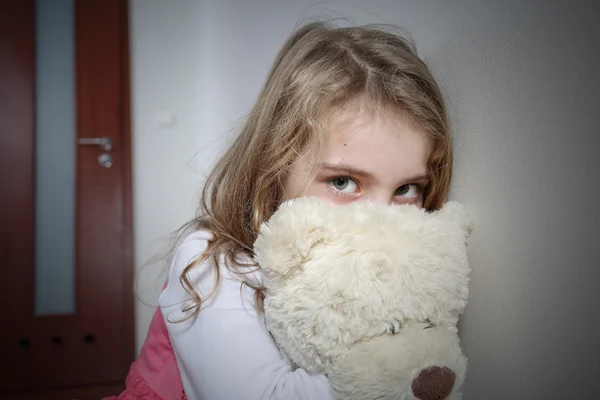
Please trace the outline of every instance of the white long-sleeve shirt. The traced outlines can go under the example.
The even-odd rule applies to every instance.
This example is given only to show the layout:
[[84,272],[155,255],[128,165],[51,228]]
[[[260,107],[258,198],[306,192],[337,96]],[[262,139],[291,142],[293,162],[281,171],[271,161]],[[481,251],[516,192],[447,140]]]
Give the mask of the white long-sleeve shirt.
[[[188,301],[190,297],[180,283],[179,278],[184,268],[205,249],[210,234],[206,232],[196,232],[186,238],[176,251],[171,267],[167,286],[161,295],[159,301],[175,354],[186,396],[192,400],[333,400],[333,395],[327,376],[310,373],[302,369],[293,369],[278,349],[266,327],[264,317],[255,311],[254,290],[245,285],[241,286],[242,280],[224,267],[220,268],[220,283],[216,291],[202,306],[200,311],[195,317],[179,323],[169,322],[181,318],[183,302]],[[197,267],[191,275],[195,289],[204,296],[211,292],[215,279],[214,262],[210,259]],[[262,275],[260,270],[245,277],[246,281],[261,282]]]

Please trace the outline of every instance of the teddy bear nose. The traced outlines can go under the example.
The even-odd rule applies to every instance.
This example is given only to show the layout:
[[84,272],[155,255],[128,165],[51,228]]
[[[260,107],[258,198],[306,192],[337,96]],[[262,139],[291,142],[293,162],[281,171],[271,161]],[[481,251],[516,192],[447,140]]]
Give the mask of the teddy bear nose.
[[447,367],[442,367],[434,366],[434,367],[423,369],[413,381],[411,386],[414,396],[421,400],[444,400],[449,396],[454,386],[455,380],[455,373]]

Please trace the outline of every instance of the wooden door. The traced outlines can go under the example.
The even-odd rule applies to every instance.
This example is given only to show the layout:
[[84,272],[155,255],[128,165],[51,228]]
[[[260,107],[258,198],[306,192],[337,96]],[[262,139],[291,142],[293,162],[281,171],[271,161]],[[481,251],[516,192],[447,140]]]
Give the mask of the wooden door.
[[[48,175],[52,172],[39,170],[40,156],[60,145],[47,138],[41,142],[39,113],[39,57],[40,33],[36,11],[43,0],[1,0],[0,5],[0,179],[2,187],[0,198],[0,303],[2,307],[0,338],[0,399],[10,393],[61,388],[104,385],[123,382],[134,356],[133,277],[128,44],[128,19],[127,0],[64,0],[72,3],[74,112],[72,141],[66,144],[66,154],[73,156],[74,174],[55,179],[74,179],[73,222],[56,219],[40,238],[38,192],[40,175]],[[38,241],[51,239],[51,243],[59,243],[68,224],[73,225],[73,280],[63,282],[73,293],[73,310],[66,313],[40,313],[40,287],[54,279],[52,270],[44,272],[50,279],[40,279]],[[65,106],[60,100],[64,94],[59,86],[54,105],[52,94],[45,94],[47,112],[60,111]],[[96,138],[110,139],[112,146],[85,144]],[[45,0],[52,8],[65,1]],[[49,62],[57,62],[61,56],[50,53]],[[47,28],[51,34],[65,25]],[[62,265],[49,265],[58,271]]]

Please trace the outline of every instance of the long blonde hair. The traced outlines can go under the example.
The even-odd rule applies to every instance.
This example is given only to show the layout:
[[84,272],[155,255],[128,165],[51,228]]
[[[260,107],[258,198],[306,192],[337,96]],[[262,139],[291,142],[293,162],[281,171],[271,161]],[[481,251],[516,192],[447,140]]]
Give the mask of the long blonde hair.
[[[269,219],[280,204],[289,168],[301,153],[311,151],[318,153],[322,150],[327,115],[332,109],[358,97],[366,98],[370,101],[395,107],[404,114],[430,138],[433,147],[427,164],[431,182],[425,190],[424,207],[429,210],[439,209],[446,201],[451,175],[452,159],[450,134],[445,106],[439,88],[424,62],[417,55],[414,46],[407,40],[379,28],[369,27],[334,27],[324,23],[311,23],[297,30],[285,43],[278,54],[266,81],[239,134],[212,171],[203,190],[198,217],[189,224],[194,229],[207,229],[213,234],[205,252],[186,267],[180,277],[180,282],[192,298],[192,303],[184,308],[184,312],[191,311],[190,317],[198,312],[203,301],[210,297],[219,283],[219,268],[216,268],[216,279],[212,292],[202,298],[196,290],[189,277],[190,272],[208,258],[212,258],[217,266],[223,255],[224,266],[239,275],[249,272],[256,267],[239,262],[240,256],[252,254],[252,248],[261,224]],[[263,287],[255,287],[257,309],[262,310]]]

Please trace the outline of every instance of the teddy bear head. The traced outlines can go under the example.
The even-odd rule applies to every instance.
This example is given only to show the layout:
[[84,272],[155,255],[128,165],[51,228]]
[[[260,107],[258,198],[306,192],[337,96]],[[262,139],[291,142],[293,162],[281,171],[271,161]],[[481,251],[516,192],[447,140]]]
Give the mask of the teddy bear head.
[[[395,394],[385,398],[411,398],[432,399],[442,392],[446,395],[456,387],[455,382],[463,379],[466,362],[459,348],[456,324],[466,305],[468,294],[469,268],[465,244],[471,231],[471,220],[460,204],[450,201],[439,211],[429,212],[410,205],[384,205],[361,201],[341,206],[306,197],[284,202],[269,221],[263,225],[254,246],[255,259],[265,272],[265,315],[268,327],[280,347],[295,364],[309,370],[328,374],[340,397],[352,399],[352,393],[372,387]],[[438,387],[449,387],[427,397],[434,381]],[[452,378],[451,384],[438,380],[441,375]],[[368,399],[366,393],[356,398]],[[392,397],[404,393],[405,397]]]

